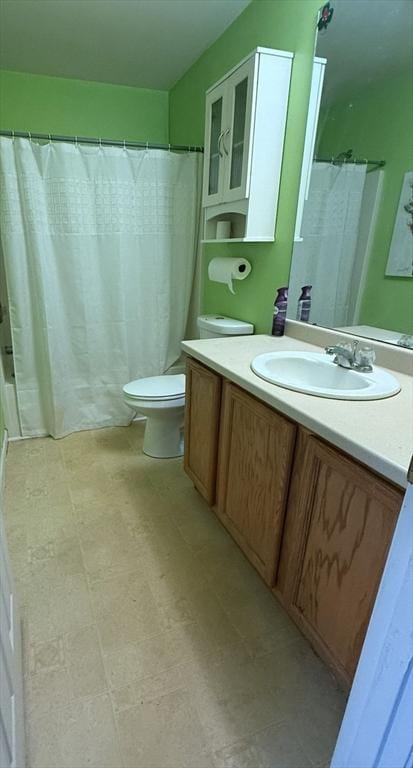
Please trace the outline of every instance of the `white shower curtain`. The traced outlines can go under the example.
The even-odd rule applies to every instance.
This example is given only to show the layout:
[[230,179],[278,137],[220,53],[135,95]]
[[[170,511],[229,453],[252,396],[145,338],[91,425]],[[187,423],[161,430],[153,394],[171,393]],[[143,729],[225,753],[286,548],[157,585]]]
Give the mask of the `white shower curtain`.
[[1,183],[0,223],[9,295],[18,406],[23,436],[49,434],[57,438],[81,429],[128,424],[132,411],[122,402],[122,385],[134,378],[161,374],[180,356],[180,342],[184,336],[194,272],[199,227],[201,162],[199,154],[51,143],[42,146],[28,140],[0,138]]
[[295,319],[298,299],[303,285],[309,284],[313,285],[310,322],[329,327],[349,325],[352,321],[350,308],[355,302],[351,302],[352,276],[357,242],[362,199],[367,165],[344,164],[338,167],[328,163],[313,163],[309,195],[304,207],[302,230],[303,242],[294,243],[294,247],[289,286],[289,299],[288,316]]

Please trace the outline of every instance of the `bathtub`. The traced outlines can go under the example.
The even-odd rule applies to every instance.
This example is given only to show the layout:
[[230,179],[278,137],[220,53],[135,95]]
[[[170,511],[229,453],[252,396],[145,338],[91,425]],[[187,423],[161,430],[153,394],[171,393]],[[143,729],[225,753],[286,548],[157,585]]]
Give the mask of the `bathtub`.
[[6,354],[3,348],[1,356],[1,375],[0,379],[1,389],[1,399],[5,421],[5,425],[8,431],[8,435],[9,439],[21,438],[21,431],[17,405],[16,388],[14,378],[13,358],[12,354]]
[[[9,439],[22,439],[22,436],[18,412],[15,381],[14,377],[13,354],[6,354],[3,346],[1,350],[0,363],[0,399],[3,409],[4,417]],[[185,364],[181,358],[165,373],[172,374],[178,374],[185,373]],[[144,420],[144,416],[136,415],[134,420]]]

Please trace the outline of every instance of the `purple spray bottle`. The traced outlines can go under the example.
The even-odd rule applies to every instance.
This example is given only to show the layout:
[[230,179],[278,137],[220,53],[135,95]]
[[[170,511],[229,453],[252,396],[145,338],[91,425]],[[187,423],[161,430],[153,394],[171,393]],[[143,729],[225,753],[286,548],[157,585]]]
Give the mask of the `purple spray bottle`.
[[312,285],[304,285],[301,290],[301,294],[298,301],[297,314],[296,319],[303,322],[309,322],[311,306],[311,293]]
[[277,295],[274,304],[274,309],[272,329],[272,336],[280,336],[284,335],[285,322],[287,309],[288,295],[288,286],[277,288]]

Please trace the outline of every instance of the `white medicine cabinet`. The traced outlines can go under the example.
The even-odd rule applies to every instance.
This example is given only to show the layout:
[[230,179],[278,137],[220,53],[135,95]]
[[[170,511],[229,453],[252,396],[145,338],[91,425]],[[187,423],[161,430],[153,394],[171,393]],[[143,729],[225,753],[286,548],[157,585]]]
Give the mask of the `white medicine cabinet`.
[[[209,90],[206,95],[205,147],[203,191],[203,205],[205,209],[204,242],[223,241],[273,241],[283,152],[293,54],[289,52],[263,48],[258,48]],[[217,237],[217,226],[218,222],[227,222],[228,237]]]
[[304,203],[308,198],[314,153],[318,124],[321,99],[326,62],[326,58],[315,57],[313,65],[310,96],[306,128],[305,140],[298,201],[294,240],[296,242],[302,242],[301,230],[304,207]]

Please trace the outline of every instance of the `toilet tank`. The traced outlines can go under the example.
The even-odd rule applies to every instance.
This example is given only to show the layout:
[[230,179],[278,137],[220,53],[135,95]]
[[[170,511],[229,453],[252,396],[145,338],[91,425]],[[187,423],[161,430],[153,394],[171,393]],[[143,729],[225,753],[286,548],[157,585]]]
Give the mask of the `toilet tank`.
[[226,337],[242,335],[250,335],[254,333],[254,326],[250,323],[220,315],[202,315],[197,318],[197,323],[201,339],[210,338]]

